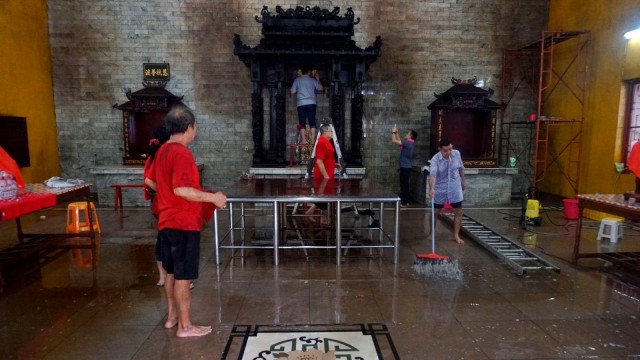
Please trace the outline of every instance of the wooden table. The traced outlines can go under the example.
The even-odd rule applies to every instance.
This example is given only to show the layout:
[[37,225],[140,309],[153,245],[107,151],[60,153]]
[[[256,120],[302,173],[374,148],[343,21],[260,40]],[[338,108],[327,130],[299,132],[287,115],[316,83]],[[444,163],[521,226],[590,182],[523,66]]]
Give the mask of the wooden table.
[[572,262],[577,265],[579,258],[599,258],[624,267],[634,271],[640,271],[640,252],[618,252],[596,253],[580,253],[580,247],[582,220],[582,214],[584,209],[590,209],[603,212],[622,217],[636,222],[640,222],[640,203],[632,203],[625,201],[623,195],[609,194],[582,194],[577,196],[578,202],[579,213],[572,258]]
[[[68,248],[87,248],[95,250],[96,246],[95,235],[92,224],[92,212],[89,210],[89,231],[78,234],[54,233],[24,233],[20,217],[34,212],[76,199],[83,198],[89,203],[90,184],[77,185],[72,187],[62,188],[51,188],[41,184],[27,184],[24,192],[15,199],[7,202],[0,202],[0,221],[7,221],[15,219],[17,227],[17,233],[19,244],[0,251],[0,270],[25,258],[60,245],[61,241],[70,237],[89,238],[90,244],[82,243],[62,246]],[[28,206],[20,206],[20,202],[29,202]]]

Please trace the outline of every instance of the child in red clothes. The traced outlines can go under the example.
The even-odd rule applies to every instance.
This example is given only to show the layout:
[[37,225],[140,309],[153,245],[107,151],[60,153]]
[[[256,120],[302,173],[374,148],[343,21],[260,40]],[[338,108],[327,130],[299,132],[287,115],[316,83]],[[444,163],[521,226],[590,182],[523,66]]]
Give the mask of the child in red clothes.
[[[159,126],[154,132],[149,142],[149,155],[146,160],[144,170],[144,175],[145,181],[150,178],[156,153],[163,144],[169,139],[169,135],[163,126]],[[155,253],[157,267],[159,272],[159,277],[156,286],[160,287],[164,286],[166,275],[166,271],[163,269],[160,257],[160,251],[157,238],[156,240]],[[145,200],[150,200],[153,214],[157,220],[158,215],[157,200],[156,192],[145,184],[144,187],[144,194]]]

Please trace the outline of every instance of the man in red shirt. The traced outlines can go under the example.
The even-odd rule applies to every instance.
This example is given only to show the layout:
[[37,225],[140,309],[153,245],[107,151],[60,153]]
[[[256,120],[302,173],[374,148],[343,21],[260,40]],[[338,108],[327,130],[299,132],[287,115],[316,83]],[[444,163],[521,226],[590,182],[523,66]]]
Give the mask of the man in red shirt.
[[165,126],[170,135],[169,140],[157,151],[151,172],[145,182],[150,187],[157,191],[158,226],[158,239],[163,267],[167,272],[164,288],[168,307],[168,315],[164,327],[171,328],[177,325],[177,337],[204,336],[212,331],[211,326],[200,326],[192,324],[190,318],[190,310],[191,298],[189,289],[190,281],[198,278],[200,250],[200,234],[204,220],[203,209],[209,202],[219,208],[226,208],[226,194],[201,191],[199,173],[193,156],[187,146],[194,140],[197,130],[194,114],[185,106],[181,105],[172,108],[165,118]]
[[[336,162],[335,159],[335,150],[330,141],[333,136],[332,128],[328,125],[324,125],[320,127],[321,134],[316,144],[315,151],[315,161],[313,173],[313,179],[314,189],[318,195],[328,195],[335,191],[335,182],[334,184]],[[306,211],[306,215],[312,215],[317,207],[323,210],[327,209],[327,203],[316,203]]]
[[314,181],[325,179],[333,180],[335,177],[335,151],[330,141],[333,136],[333,132],[330,126],[324,125],[320,127],[321,134],[316,145],[315,154],[315,162],[313,174]]

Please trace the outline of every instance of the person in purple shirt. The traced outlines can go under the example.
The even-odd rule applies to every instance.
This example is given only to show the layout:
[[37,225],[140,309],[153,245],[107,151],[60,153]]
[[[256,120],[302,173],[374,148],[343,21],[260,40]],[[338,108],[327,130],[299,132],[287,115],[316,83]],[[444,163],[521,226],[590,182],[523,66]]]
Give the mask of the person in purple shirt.
[[415,141],[418,135],[416,131],[412,130],[409,130],[402,140],[395,125],[392,130],[392,135],[391,139],[393,143],[399,146],[400,152],[399,162],[401,194],[401,208],[406,208],[408,205],[410,197],[409,182],[410,176],[412,169],[412,162],[415,146]]
[[439,144],[439,152],[434,155],[431,160],[429,183],[429,196],[434,200],[435,214],[435,219],[438,219],[441,211],[447,201],[449,202],[454,212],[454,241],[459,244],[464,243],[459,234],[461,226],[463,213],[462,211],[463,191],[466,186],[466,182],[464,172],[464,166],[462,161],[460,152],[453,149],[453,146],[449,140],[443,139]]

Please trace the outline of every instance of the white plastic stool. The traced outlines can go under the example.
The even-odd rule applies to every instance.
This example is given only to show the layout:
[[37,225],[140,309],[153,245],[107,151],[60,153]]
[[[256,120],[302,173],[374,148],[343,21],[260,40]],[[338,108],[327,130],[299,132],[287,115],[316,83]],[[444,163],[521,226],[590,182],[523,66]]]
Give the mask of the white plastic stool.
[[[618,238],[622,238],[623,232],[622,224],[619,220],[610,218],[603,218],[600,223],[599,232],[598,230],[597,240],[601,240],[604,237],[609,238],[613,243],[617,242]],[[607,226],[609,230],[607,233]]]

